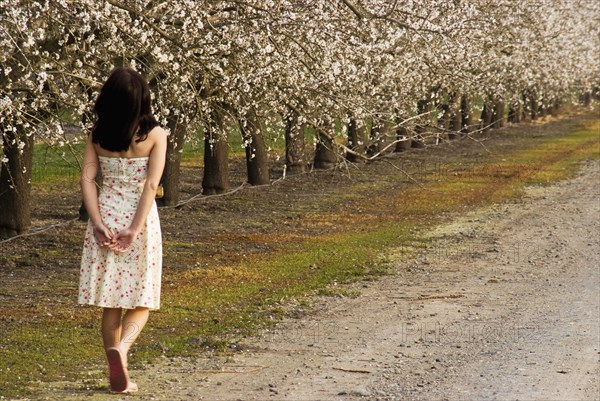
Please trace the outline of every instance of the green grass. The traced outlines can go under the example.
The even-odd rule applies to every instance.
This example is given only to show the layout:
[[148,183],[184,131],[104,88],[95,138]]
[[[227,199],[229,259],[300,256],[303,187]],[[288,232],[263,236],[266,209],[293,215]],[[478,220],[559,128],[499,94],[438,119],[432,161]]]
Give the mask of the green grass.
[[[421,184],[394,191],[387,187],[376,196],[351,197],[353,202],[362,202],[362,213],[346,210],[308,213],[303,217],[310,222],[337,223],[345,228],[336,232],[309,239],[284,242],[272,253],[255,254],[233,264],[200,268],[189,268],[164,284],[162,309],[155,312],[135,348],[131,363],[134,368],[142,362],[155,361],[159,355],[195,355],[208,349],[224,350],[241,336],[256,334],[283,315],[282,304],[291,298],[300,299],[309,294],[357,296],[337,286],[360,279],[373,279],[387,272],[388,264],[381,256],[393,248],[418,249],[428,245],[417,233],[425,227],[443,221],[442,213],[456,213],[462,210],[518,197],[527,185],[544,185],[573,176],[580,161],[600,158],[600,121],[595,121],[593,125],[557,136],[531,140],[530,145],[517,151],[490,155],[485,160],[465,167],[469,160],[458,157],[432,167],[420,177]],[[77,309],[77,316],[59,312],[49,319],[39,307],[29,312],[40,318],[31,320],[24,319],[3,332],[3,345],[0,349],[0,394],[7,396],[31,396],[43,391],[43,384],[33,385],[31,381],[80,380],[81,371],[92,372],[86,378],[93,388],[104,379],[103,351],[99,339],[99,312],[95,308]],[[166,255],[176,249],[185,251],[179,256],[189,262],[194,256],[192,242],[173,241],[165,243]],[[359,183],[366,194],[377,189]],[[380,210],[389,211],[383,220],[380,216]]]
[[[32,181],[35,189],[45,191],[46,187],[58,184],[68,184],[79,181],[80,167],[83,155],[84,143],[76,144],[71,147],[67,146],[51,145],[44,143],[36,143],[34,147]],[[196,132],[190,133],[183,147],[182,160],[182,166],[202,166],[204,149],[203,129]],[[265,133],[265,145],[273,151],[280,154],[285,150],[285,133],[277,127],[262,126]],[[228,137],[229,152],[231,157],[242,157],[245,153],[240,130],[236,125],[229,128]],[[312,144],[316,134],[315,130],[309,127],[304,127],[306,144]],[[336,130],[339,134],[341,130],[340,121],[336,121]]]
[[80,176],[80,166],[83,154],[84,144],[78,144],[73,146],[72,150],[66,146],[59,147],[46,144],[39,143],[34,146],[32,178],[32,184],[36,190],[51,190],[53,185],[70,183],[78,181]]
[[[32,184],[36,190],[46,191],[56,185],[78,182],[80,174],[80,168],[85,145],[82,143],[71,146],[50,145],[45,143],[36,143],[34,146]],[[204,145],[202,129],[197,132],[190,134],[183,147],[182,160],[182,166],[201,166],[203,162]],[[245,153],[240,131],[237,127],[232,127],[228,134],[229,153],[233,157],[242,157]],[[281,153],[285,148],[284,136],[282,132],[275,132],[273,128],[264,127],[267,133],[265,145],[275,151]],[[307,143],[312,143],[311,131],[307,129]]]
[[[550,184],[556,181],[566,179],[572,177],[575,171],[572,167],[582,160],[590,158],[596,159],[600,157],[600,121],[597,121],[586,129],[582,130],[578,130],[551,141],[547,141],[536,148],[517,153],[511,156],[509,160],[513,162],[532,167],[533,173],[530,175],[525,174],[527,184],[538,185]],[[537,165],[533,161],[541,160]]]

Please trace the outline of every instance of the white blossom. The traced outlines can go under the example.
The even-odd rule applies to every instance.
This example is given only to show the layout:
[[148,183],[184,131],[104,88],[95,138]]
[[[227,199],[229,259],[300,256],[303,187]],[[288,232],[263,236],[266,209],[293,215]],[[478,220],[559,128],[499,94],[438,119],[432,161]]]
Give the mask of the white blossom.
[[[534,91],[546,102],[568,97],[576,90],[588,90],[600,84],[599,28],[600,8],[597,2],[582,0],[548,0],[541,2],[504,0],[422,1],[353,0],[358,15],[341,1],[249,0],[242,2],[218,2],[202,0],[123,1],[112,4],[105,1],[70,1],[34,2],[23,0],[1,0],[0,5],[0,122],[6,130],[10,126],[48,127],[37,132],[51,140],[65,140],[57,128],[63,123],[83,125],[84,115],[88,128],[92,118],[91,109],[98,89],[115,65],[129,65],[144,74],[152,85],[154,111],[163,125],[175,116],[193,133],[199,127],[211,124],[211,113],[226,106],[242,115],[252,108],[274,128],[266,132],[273,136],[281,135],[282,118],[291,106],[298,112],[300,125],[351,117],[360,122],[379,114],[391,120],[397,115],[415,115],[417,100],[441,101],[451,93],[464,93],[476,97],[499,96],[509,101],[522,101],[523,92]],[[72,119],[55,124],[62,117],[55,112],[57,105]]]

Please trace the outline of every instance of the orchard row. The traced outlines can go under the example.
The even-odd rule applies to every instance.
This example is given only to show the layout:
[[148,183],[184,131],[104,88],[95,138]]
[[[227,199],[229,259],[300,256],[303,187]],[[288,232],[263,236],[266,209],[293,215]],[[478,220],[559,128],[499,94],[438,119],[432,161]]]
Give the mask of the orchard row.
[[[227,190],[227,133],[240,132],[247,150],[248,182],[259,185],[269,181],[265,136],[280,135],[286,139],[286,168],[289,173],[303,170],[309,162],[324,168],[344,157],[356,161],[374,158],[384,152],[444,140],[468,131],[501,125],[506,117],[517,123],[523,116],[534,118],[579,95],[588,100],[600,85],[599,38],[600,4],[592,0],[393,0],[250,0],[212,1],[190,0],[102,0],[0,0],[0,128],[2,132],[2,171],[0,177],[0,237],[25,232],[30,224],[30,180],[34,141],[41,140],[63,146],[84,140],[81,136],[66,135],[64,126],[77,124],[87,133],[95,118],[90,111],[101,84],[115,66],[130,65],[144,74],[152,87],[154,112],[170,131],[168,160],[165,175],[165,204],[178,203],[180,151],[191,133],[203,132],[205,144],[203,193],[219,193]],[[304,127],[316,130],[315,161],[305,160]],[[482,104],[482,110],[474,109],[473,104]]]

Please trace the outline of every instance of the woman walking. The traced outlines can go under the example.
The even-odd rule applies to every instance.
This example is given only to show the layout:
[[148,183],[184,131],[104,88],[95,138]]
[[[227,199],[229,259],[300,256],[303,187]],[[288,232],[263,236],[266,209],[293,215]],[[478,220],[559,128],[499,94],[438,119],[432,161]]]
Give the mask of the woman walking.
[[[129,380],[127,368],[127,357],[129,349],[140,333],[147,321],[150,309],[158,309],[160,305],[162,258],[161,232],[155,197],[165,162],[167,142],[167,135],[151,113],[149,88],[142,76],[132,69],[120,67],[114,70],[102,88],[94,107],[97,120],[87,141],[84,156],[81,183],[84,205],[90,216],[84,240],[79,289],[79,303],[103,307],[102,336],[109,367],[110,390],[114,393],[128,393],[137,391],[137,385]],[[99,171],[103,180],[98,191],[95,179]]]

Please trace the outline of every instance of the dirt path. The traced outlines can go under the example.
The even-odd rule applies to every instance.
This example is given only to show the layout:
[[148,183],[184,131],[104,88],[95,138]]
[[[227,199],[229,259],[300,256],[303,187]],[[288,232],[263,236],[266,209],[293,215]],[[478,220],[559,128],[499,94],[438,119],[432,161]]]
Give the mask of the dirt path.
[[[316,297],[312,300],[315,313],[303,318],[286,320],[257,339],[249,339],[239,344],[242,350],[226,358],[214,357],[196,360],[168,359],[131,373],[143,390],[134,399],[153,400],[343,400],[363,399],[394,400],[598,400],[600,375],[600,240],[600,163],[592,162],[578,178],[552,187],[530,189],[526,197],[512,204],[504,204],[471,213],[427,234],[435,239],[432,246],[408,261],[392,256],[393,273],[376,282],[356,283],[349,289],[361,291],[359,297]],[[97,389],[83,390],[80,384],[56,383],[50,391],[58,399],[117,400]]]

